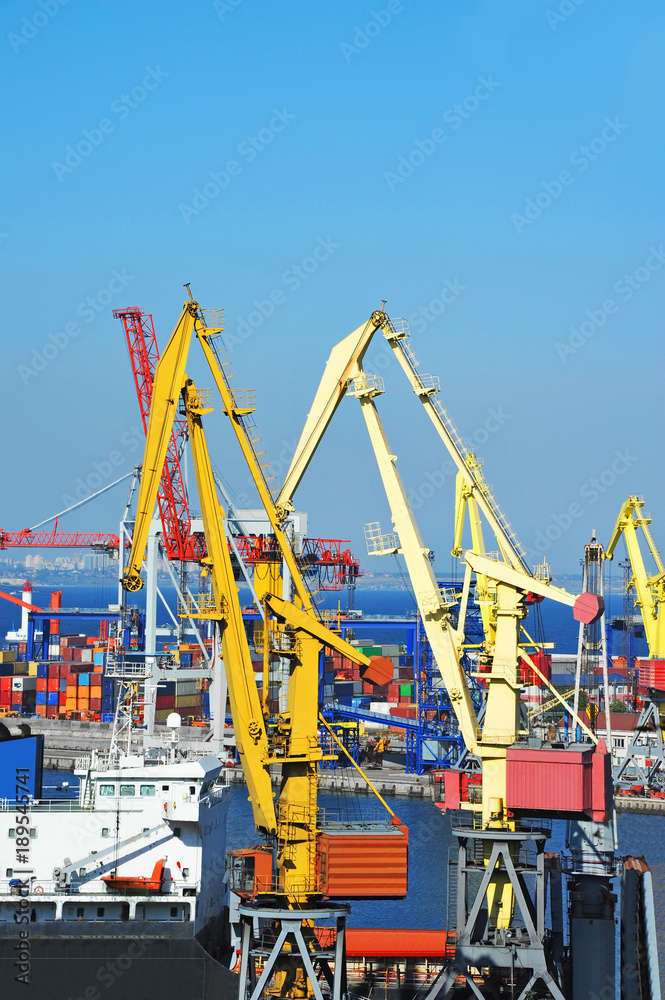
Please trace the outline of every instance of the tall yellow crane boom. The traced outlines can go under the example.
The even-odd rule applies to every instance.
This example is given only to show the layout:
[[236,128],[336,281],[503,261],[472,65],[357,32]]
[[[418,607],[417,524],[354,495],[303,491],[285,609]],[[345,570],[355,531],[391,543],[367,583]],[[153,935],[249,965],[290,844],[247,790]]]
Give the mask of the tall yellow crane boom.
[[[665,606],[665,566],[650,531],[651,517],[643,513],[645,501],[641,496],[630,496],[623,505],[618,517],[610,539],[603,555],[604,559],[612,559],[617,544],[622,535],[625,539],[632,571],[632,577],[629,583],[629,589],[635,589],[636,596],[635,605],[640,608],[650,657],[658,659],[665,657],[665,616],[661,614],[661,605]],[[650,576],[647,571],[639,542],[638,529],[642,528],[649,550],[657,568],[657,572]]]
[[237,747],[247,784],[256,827],[267,834],[276,834],[277,826],[268,762],[270,757],[266,728],[245,633],[237,587],[235,583],[228,545],[223,526],[223,513],[218,500],[201,418],[210,411],[191,380],[187,380],[183,392],[194,467],[207,547],[205,565],[211,575],[213,601],[193,608],[193,614],[203,615],[219,623],[223,659],[226,669],[229,699]]
[[[132,546],[122,586],[131,591],[143,586],[140,574],[150,522],[153,514],[166,448],[180,394],[185,408],[208,551],[204,565],[211,574],[213,596],[187,609],[188,616],[206,617],[218,623],[235,732],[257,827],[268,834],[277,833],[277,890],[294,902],[306,900],[317,891],[317,762],[323,758],[318,736],[318,666],[320,646],[326,645],[366,668],[373,662],[319,622],[286,534],[281,526],[259,456],[244,420],[255,408],[247,404],[246,393],[232,392],[214,338],[221,328],[207,326],[198,305],[190,298],[156,368],[143,467],[150,471],[141,485]],[[265,606],[280,623],[280,653],[291,660],[287,708],[273,733],[268,733],[259,699],[222,519],[201,417],[213,411],[206,397],[184,373],[193,332],[201,344],[221,396],[225,414],[229,417],[292,577],[302,608],[268,594]],[[283,774],[276,817],[268,765],[279,764]],[[271,621],[267,614],[264,642],[270,643]]]
[[320,441],[346,392],[357,366],[361,362],[375,332],[385,322],[385,314],[375,310],[367,322],[355,330],[333,348],[327,363],[284,482],[276,501],[276,507],[282,518],[294,509],[292,498],[307,469]]
[[[527,613],[522,600],[529,592],[553,598],[574,607],[576,598],[533,577],[523,560],[513,532],[487,488],[479,488],[477,467],[469,462],[451,420],[441,407],[429,406],[429,412],[455,460],[475,508],[483,511],[501,544],[506,561],[501,564],[473,551],[466,554],[468,568],[464,590],[467,594],[471,568],[483,580],[492,581],[497,605],[497,622],[491,648],[492,660],[485,720],[481,734],[461,661],[464,634],[454,628],[429,560],[429,552],[421,537],[374,401],[384,391],[382,379],[363,371],[362,360],[369,341],[371,326],[381,327],[424,403],[431,400],[436,388],[415,372],[415,361],[399,346],[405,335],[396,328],[385,313],[373,313],[369,328],[359,328],[332,350],[309,414],[280,498],[282,503],[291,502],[291,497],[332,418],[344,387],[352,386],[348,393],[359,399],[391,513],[395,534],[382,535],[377,526],[370,528],[367,541],[370,554],[402,552],[423,623],[437,665],[447,689],[467,748],[481,757],[487,781],[483,802],[483,822],[504,822],[506,747],[515,742],[520,734],[520,709],[518,668],[520,623]],[[482,532],[475,535],[482,543]],[[464,622],[464,607],[459,622]]]

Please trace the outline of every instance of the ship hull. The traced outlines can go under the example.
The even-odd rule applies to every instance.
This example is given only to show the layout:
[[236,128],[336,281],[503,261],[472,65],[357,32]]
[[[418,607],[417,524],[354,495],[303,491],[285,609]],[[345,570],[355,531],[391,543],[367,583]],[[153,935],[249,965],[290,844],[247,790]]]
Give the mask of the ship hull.
[[[172,924],[166,936],[163,921],[146,921],[139,927],[122,922],[70,922],[34,923],[20,927],[8,923],[0,924],[0,978],[3,1000],[170,1000],[235,1000],[238,992],[238,978],[223,962],[223,956],[215,959],[194,936],[192,924]],[[28,931],[28,938],[21,941],[18,930]]]

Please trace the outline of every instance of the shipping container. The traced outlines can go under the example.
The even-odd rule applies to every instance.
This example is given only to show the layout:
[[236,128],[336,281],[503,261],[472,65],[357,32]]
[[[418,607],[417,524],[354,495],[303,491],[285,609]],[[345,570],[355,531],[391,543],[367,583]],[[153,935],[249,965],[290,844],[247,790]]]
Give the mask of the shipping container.
[[0,664],[5,664],[14,663],[16,659],[17,654],[15,650],[7,650],[3,651],[0,651]]
[[595,748],[555,750],[549,748],[513,747],[507,748],[506,771],[506,807],[514,811],[544,814],[586,815],[595,820],[603,820],[612,810],[611,757],[601,740]]
[[338,832],[324,829],[319,835],[317,845],[318,874],[323,895],[328,898],[365,899],[374,897],[400,899],[406,896],[408,884],[407,878],[408,828],[404,826],[373,826],[350,831],[346,830]]
[[78,674],[78,684],[79,688],[86,687],[90,687],[90,674],[86,672]]

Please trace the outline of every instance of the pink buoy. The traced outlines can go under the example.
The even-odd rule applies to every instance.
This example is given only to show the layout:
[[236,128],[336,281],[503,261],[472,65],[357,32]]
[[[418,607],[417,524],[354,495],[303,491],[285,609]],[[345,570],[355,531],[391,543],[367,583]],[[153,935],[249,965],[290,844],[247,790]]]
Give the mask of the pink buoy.
[[585,624],[591,624],[598,620],[602,615],[604,611],[604,600],[602,596],[590,593],[584,593],[576,598],[573,610],[574,619]]

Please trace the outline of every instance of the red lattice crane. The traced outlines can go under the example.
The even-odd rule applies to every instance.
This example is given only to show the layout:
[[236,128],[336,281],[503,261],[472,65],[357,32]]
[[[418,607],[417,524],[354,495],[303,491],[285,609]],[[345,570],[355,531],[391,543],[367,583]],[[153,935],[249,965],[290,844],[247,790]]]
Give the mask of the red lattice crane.
[[[157,500],[162,526],[162,542],[169,560],[198,561],[207,553],[203,534],[191,533],[191,520],[179,455],[178,440],[185,432],[187,420],[176,420],[170,439],[161,478]],[[122,321],[126,337],[144,431],[147,431],[155,369],[159,359],[159,351],[155,334],[152,315],[144,313],[135,306],[124,309],[114,310],[113,315]]]
[[108,552],[117,550],[119,546],[119,540],[118,536],[111,534],[91,532],[90,533],[64,532],[58,531],[57,517],[53,529],[46,532],[35,532],[29,529],[24,529],[17,532],[7,532],[0,529],[0,549],[14,547],[85,548]]
[[[163,532],[162,540],[169,560],[199,561],[207,554],[204,534],[191,533],[191,520],[181,467],[178,443],[186,433],[186,420],[175,420],[160,482],[158,505]],[[144,431],[147,431],[155,369],[159,360],[159,353],[152,316],[134,306],[113,311],[114,317],[121,319],[125,332]],[[306,539],[299,560],[302,570],[311,575],[316,574],[319,590],[337,590],[344,586],[354,586],[360,573],[360,564],[348,548],[342,549],[349,542],[335,539]],[[239,552],[247,564],[282,561],[276,540],[269,535],[253,536],[233,536]]]

